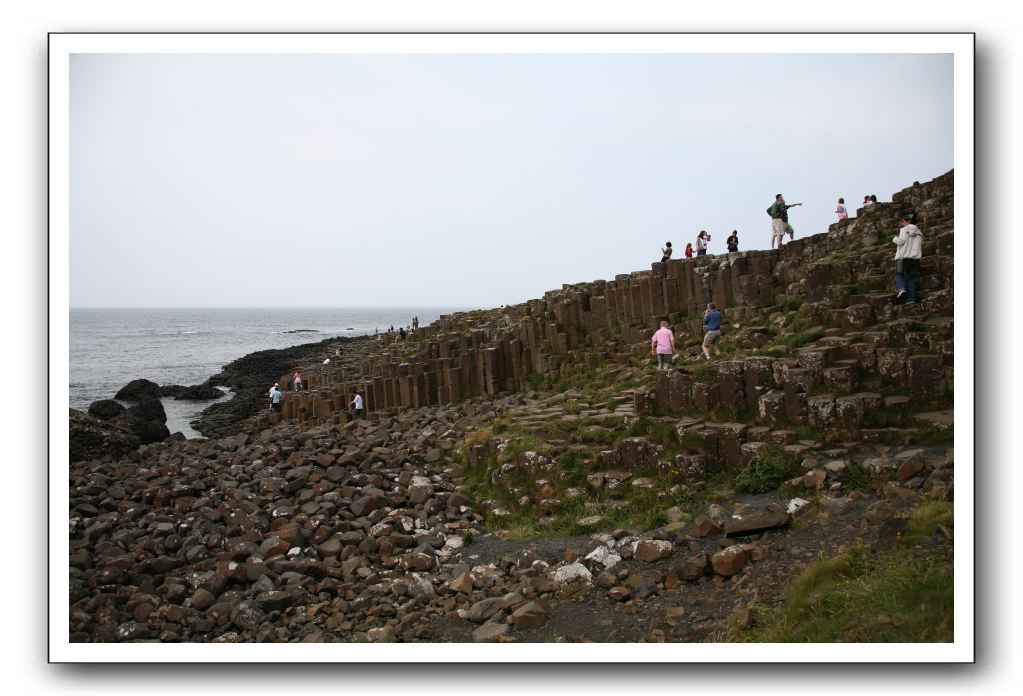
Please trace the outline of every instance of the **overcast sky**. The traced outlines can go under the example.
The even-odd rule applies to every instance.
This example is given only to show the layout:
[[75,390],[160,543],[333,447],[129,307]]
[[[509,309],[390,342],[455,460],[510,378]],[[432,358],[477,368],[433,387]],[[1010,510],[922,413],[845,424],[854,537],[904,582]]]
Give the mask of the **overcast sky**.
[[770,220],[764,211],[778,192],[805,206],[789,212],[798,236],[827,231],[840,195],[853,214],[866,193],[887,201],[893,192],[953,169],[953,90],[950,55],[127,55],[77,54],[71,58],[71,306],[494,306],[525,301],[562,285],[649,268],[667,239],[680,251],[704,228],[713,235],[709,253],[724,253],[726,235],[738,228],[741,249],[769,247]]

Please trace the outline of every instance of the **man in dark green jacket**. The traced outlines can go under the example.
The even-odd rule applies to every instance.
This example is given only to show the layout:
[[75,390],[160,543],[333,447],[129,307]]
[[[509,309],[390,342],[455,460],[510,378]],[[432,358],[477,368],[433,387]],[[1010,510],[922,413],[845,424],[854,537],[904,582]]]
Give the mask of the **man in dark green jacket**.
[[794,230],[788,222],[788,217],[787,210],[792,207],[800,206],[801,203],[792,204],[790,205],[786,204],[782,194],[776,194],[775,202],[766,210],[772,219],[772,225],[771,248],[775,249],[775,241],[777,238],[778,244],[778,248],[781,248],[783,236],[787,231],[790,236],[790,241],[794,240]]

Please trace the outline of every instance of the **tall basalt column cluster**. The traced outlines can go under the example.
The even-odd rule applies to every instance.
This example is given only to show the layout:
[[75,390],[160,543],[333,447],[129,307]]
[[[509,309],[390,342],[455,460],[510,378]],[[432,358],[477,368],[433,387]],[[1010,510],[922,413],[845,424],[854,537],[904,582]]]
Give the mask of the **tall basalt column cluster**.
[[[790,298],[800,298],[823,307],[814,310],[822,318],[855,331],[894,317],[883,295],[865,296],[847,307],[856,278],[868,277],[890,285],[890,269],[867,268],[855,257],[837,263],[832,255],[879,242],[896,230],[899,211],[913,206],[918,212],[923,226],[952,218],[952,171],[932,181],[895,194],[893,204],[882,204],[831,226],[829,233],[798,239],[777,250],[753,251],[652,263],[650,270],[618,275],[613,279],[568,285],[525,303],[496,310],[446,315],[397,344],[381,340],[377,354],[361,363],[306,374],[308,391],[286,392],[281,414],[260,416],[267,424],[282,419],[315,424],[346,421],[352,393],[362,393],[370,417],[417,407],[456,402],[472,397],[525,390],[533,377],[557,378],[567,366],[583,365],[591,369],[606,361],[618,359],[608,342],[619,336],[631,357],[665,318],[685,337],[702,334],[702,312],[708,301],[725,310],[728,322],[744,319]],[[871,345],[867,332],[858,346],[841,346],[843,365],[826,358],[801,355],[786,367],[797,379],[777,379],[778,368],[743,366],[741,373],[723,365],[721,384],[681,384],[658,390],[658,400],[667,405],[683,404],[710,410],[721,404],[750,411],[766,422],[783,416],[790,421],[832,419],[841,412],[850,423],[860,411],[850,406],[808,403],[801,370],[813,371],[814,384],[834,389],[833,399],[849,399],[860,367],[880,363],[885,371],[894,358]],[[928,360],[903,358],[898,378],[931,390],[951,381],[951,351]],[[952,268],[942,260],[927,260],[926,255],[951,244],[951,225],[935,225],[925,247],[925,271],[940,274],[950,288]]]

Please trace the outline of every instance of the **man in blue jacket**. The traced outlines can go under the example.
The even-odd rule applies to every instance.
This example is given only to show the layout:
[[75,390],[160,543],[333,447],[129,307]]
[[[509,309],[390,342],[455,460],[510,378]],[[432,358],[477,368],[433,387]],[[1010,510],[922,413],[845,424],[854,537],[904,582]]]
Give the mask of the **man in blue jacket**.
[[707,329],[703,343],[703,351],[705,360],[710,360],[710,348],[714,346],[716,355],[721,356],[720,343],[721,333],[720,329],[723,319],[722,313],[716,307],[714,303],[708,303],[704,316],[704,324]]

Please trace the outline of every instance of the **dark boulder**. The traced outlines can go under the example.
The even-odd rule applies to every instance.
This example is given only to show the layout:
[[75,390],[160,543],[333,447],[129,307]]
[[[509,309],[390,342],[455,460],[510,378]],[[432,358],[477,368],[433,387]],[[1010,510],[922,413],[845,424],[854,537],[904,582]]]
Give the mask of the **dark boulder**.
[[89,405],[88,410],[89,415],[105,420],[109,420],[115,418],[125,411],[125,407],[116,401],[111,399],[105,399],[93,402]]
[[69,409],[70,453],[70,462],[101,458],[105,456],[119,457],[132,451],[142,444],[141,438],[129,429],[117,423],[100,419],[74,409]]
[[217,399],[224,396],[224,392],[207,382],[203,384],[186,387],[179,393],[173,396],[176,400],[182,400],[199,401]]
[[119,400],[138,401],[148,398],[154,398],[158,399],[161,395],[159,386],[155,383],[149,380],[143,379],[137,379],[130,382],[117,392],[115,398]]
[[161,401],[157,398],[146,398],[131,407],[127,409],[129,413],[142,420],[166,423],[167,418],[165,410]]

